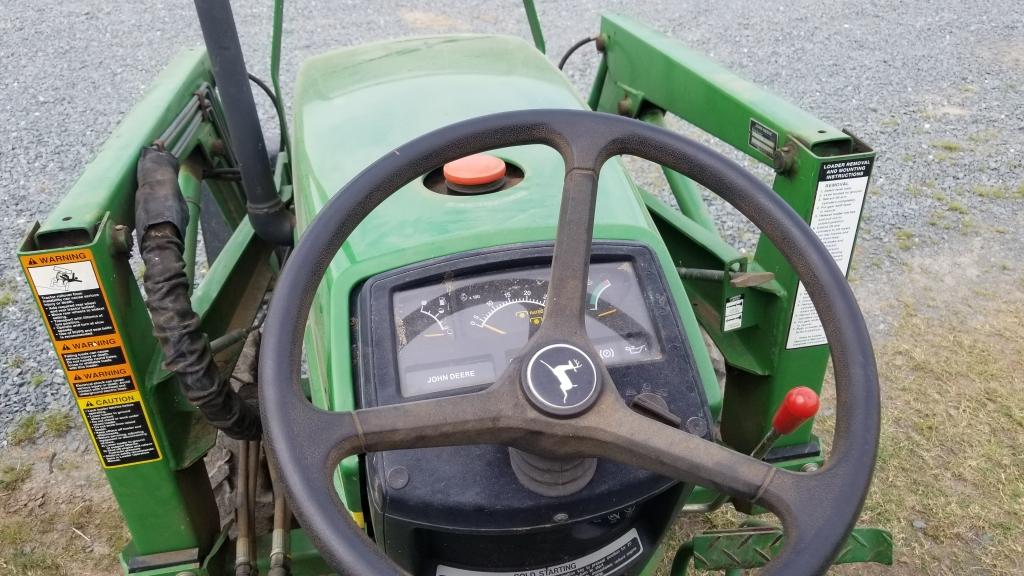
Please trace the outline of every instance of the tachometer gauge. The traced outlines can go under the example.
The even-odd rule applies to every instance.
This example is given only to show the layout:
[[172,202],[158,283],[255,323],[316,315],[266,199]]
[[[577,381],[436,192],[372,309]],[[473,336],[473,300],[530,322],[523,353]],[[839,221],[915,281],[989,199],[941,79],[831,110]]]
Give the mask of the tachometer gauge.
[[482,304],[474,308],[470,325],[500,336],[506,336],[512,334],[531,336],[542,323],[547,296],[547,281],[542,279],[510,278],[482,283],[467,287]]

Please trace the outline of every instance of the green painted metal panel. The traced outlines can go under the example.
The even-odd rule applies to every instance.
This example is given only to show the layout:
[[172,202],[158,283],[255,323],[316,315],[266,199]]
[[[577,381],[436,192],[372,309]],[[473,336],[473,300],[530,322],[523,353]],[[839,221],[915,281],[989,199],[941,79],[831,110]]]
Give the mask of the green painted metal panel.
[[34,238],[40,246],[50,246],[47,238],[60,233],[76,233],[81,238],[90,239],[97,225],[109,210],[111,221],[118,223],[131,223],[134,219],[133,197],[135,190],[135,165],[140,144],[147,145],[154,141],[184,107],[193,94],[204,83],[212,83],[212,78],[205,49],[188,49],[179,53],[151,85],[140,102],[124,118],[64,198],[42,223]]
[[791,137],[802,142],[817,153],[830,155],[850,152],[850,138],[844,133],[789,102],[725,69],[704,55],[625,16],[606,14],[602,16],[601,32],[605,39],[608,74],[604,78],[598,109],[613,112],[618,110],[620,101],[628,97],[626,108],[638,110],[643,99],[672,112],[734,147],[770,165],[770,158],[749,144],[750,121],[754,120],[777,132],[779,147]]
[[[673,564],[671,576],[686,576],[691,559],[694,568],[702,571],[713,570],[742,570],[762,567],[780,551],[786,539],[779,528],[765,526],[711,531],[699,534],[680,549]],[[833,564],[872,563],[891,565],[893,560],[892,536],[886,531],[872,528],[855,528]]]

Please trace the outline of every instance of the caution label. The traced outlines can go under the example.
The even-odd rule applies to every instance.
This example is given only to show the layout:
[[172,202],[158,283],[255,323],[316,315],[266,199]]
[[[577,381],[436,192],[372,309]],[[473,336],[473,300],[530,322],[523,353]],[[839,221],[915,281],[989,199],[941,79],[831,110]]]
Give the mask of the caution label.
[[140,397],[137,392],[79,400],[79,405],[104,466],[110,468],[154,460],[160,457]]
[[[820,168],[810,227],[822,242],[844,274],[848,272],[872,167],[873,159],[865,158],[824,163]],[[827,340],[822,324],[802,282],[798,286],[786,349],[800,348],[825,344]]]
[[161,458],[122,340],[116,328],[106,295],[98,278],[91,250],[72,250],[41,255],[21,256],[21,262],[41,310],[56,351],[104,467],[108,468],[157,460]]

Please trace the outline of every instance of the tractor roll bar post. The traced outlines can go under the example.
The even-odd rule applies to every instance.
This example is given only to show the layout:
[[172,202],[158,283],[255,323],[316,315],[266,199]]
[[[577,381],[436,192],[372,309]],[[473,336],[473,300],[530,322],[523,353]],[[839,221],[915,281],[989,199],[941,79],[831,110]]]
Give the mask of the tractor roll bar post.
[[294,216],[282,202],[275,187],[266,146],[250,85],[246,67],[229,0],[194,0],[217,89],[220,94],[229,135],[230,146],[239,170],[247,201],[247,211],[254,230],[262,238],[273,245],[288,246],[293,242]]

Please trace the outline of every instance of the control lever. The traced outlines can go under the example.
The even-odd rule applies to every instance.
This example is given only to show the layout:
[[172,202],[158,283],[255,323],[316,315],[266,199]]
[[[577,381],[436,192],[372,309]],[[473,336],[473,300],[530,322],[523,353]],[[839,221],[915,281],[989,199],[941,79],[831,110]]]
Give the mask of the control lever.
[[[814,417],[820,406],[820,400],[816,392],[806,387],[796,387],[787,392],[773,417],[770,429],[752,451],[750,455],[755,458],[760,459],[764,458],[779,438],[794,431],[810,419]],[[719,509],[729,498],[726,494],[721,494],[709,503],[688,505],[684,506],[683,511],[688,512],[709,513]]]
[[680,427],[683,419],[671,412],[664,398],[654,393],[645,392],[637,395],[630,403],[630,407],[635,411],[676,428]]

